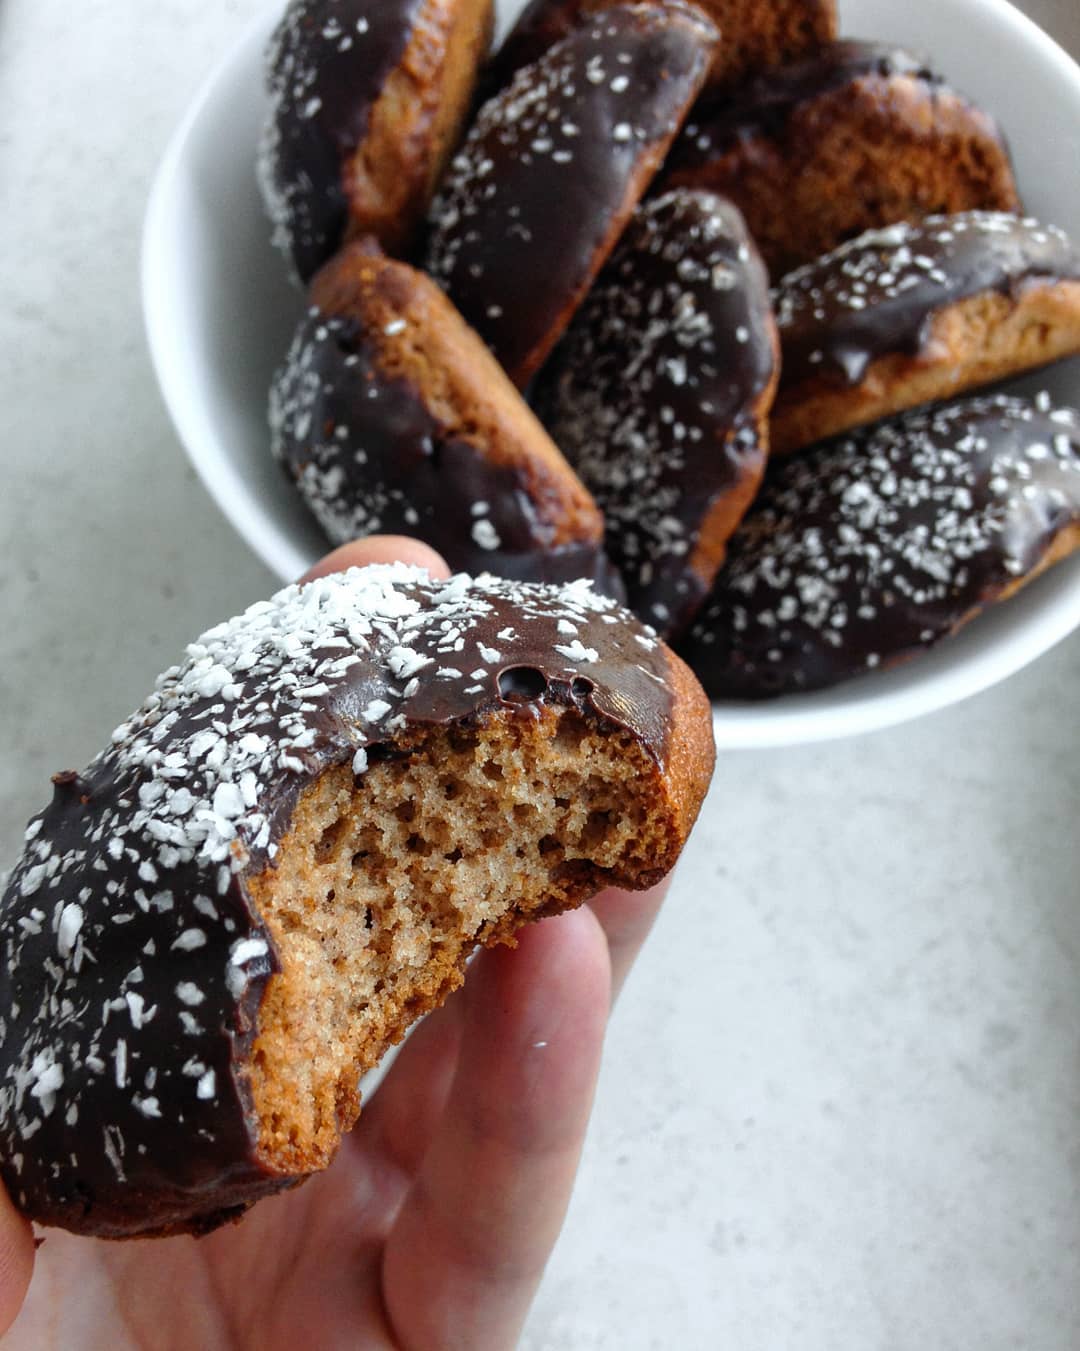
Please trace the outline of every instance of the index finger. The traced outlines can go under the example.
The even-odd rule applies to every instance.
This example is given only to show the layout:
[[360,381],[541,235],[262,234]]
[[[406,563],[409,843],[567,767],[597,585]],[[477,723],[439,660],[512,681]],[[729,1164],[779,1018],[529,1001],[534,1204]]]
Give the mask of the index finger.
[[592,1102],[609,1004],[607,957],[596,920],[584,908],[522,929],[518,948],[484,951],[465,986],[460,1056],[443,1115],[388,1239],[383,1269],[386,1310],[400,1341],[407,1346],[491,1351],[513,1345],[561,1226],[575,1175]]
[[589,905],[603,929],[608,944],[611,966],[612,1003],[618,995],[638,954],[654,924],[671,883],[670,875],[657,886],[645,892],[628,892],[612,889],[602,891],[590,901]]

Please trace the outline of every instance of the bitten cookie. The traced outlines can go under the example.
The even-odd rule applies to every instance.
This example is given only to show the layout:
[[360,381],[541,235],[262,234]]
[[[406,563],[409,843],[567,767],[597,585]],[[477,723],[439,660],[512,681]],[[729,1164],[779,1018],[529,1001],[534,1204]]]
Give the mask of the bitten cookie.
[[552,360],[538,402],[551,433],[596,498],[606,520],[607,552],[623,574],[632,608],[666,635],[681,631],[707,595],[729,539],[759,488],[768,452],[767,424],[778,372],[778,347],[766,272],[737,209],[711,194],[677,190],[640,208]]
[[714,698],[753,699],[820,688],[913,658],[1080,546],[1080,413],[1052,406],[1046,395],[1032,401],[998,395],[911,414],[786,460],[771,469],[762,495],[733,539],[715,590],[680,649]]
[[300,279],[306,282],[346,239],[372,233],[391,253],[409,249],[423,220],[440,175],[457,144],[469,112],[480,64],[491,40],[493,0],[291,0],[271,42],[267,68],[271,109],[259,153],[259,177],[279,247],[288,255]]
[[333,544],[380,532],[411,534],[440,551],[454,569],[541,581],[592,578],[605,593],[622,597],[622,584],[603,551],[604,522],[596,504],[497,363],[433,281],[403,263],[387,260],[371,247],[356,242],[319,272],[310,291],[312,304],[272,385],[270,404],[271,445]]
[[772,453],[783,454],[910,407],[942,399],[1080,351],[1080,254],[1060,229],[1006,214],[974,212],[870,232],[784,278],[773,293],[783,352],[782,376],[770,429]]
[[658,167],[706,76],[717,33],[695,9],[668,0],[650,5],[617,5],[592,18],[533,64],[522,69],[507,88],[483,106],[433,205],[427,266],[520,388],[525,385],[551,351],[609,254]]
[[[710,86],[731,85],[767,68],[786,65],[837,39],[836,0],[774,0],[766,5],[757,0],[695,0],[696,6],[716,24],[721,36],[709,75]],[[507,84],[519,68],[540,58],[549,47],[564,37],[588,15],[602,10],[611,0],[531,0],[481,77],[481,87],[488,97]]]
[[791,67],[766,73],[729,94],[702,99],[673,148],[663,183],[711,189],[731,198],[741,210],[775,280],[868,229],[973,209],[1017,211],[1019,200],[1006,146],[993,120],[906,52],[878,44],[842,41]]
[[710,707],[687,668],[633,618],[583,585],[549,588],[458,576],[444,583],[403,567],[351,571],[287,590],[200,637],[85,772],[56,775],[53,803],[32,822],[0,908],[4,960],[0,982],[0,1173],[16,1204],[35,1221],[108,1237],[206,1231],[326,1165],[358,1112],[357,1076],[462,981],[465,959],[477,945],[507,941],[522,922],[577,905],[603,886],[650,886],[673,865],[704,797],[713,759]]

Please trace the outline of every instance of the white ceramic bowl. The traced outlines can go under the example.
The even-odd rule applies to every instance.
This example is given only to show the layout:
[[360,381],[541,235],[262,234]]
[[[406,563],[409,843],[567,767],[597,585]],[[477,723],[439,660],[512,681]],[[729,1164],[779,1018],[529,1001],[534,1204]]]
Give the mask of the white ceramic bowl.
[[[287,282],[282,258],[273,251],[254,176],[255,147],[265,112],[262,69],[266,39],[285,0],[274,0],[213,71],[173,138],[158,172],[145,225],[142,280],[145,318],[154,365],[172,419],[193,464],[224,513],[252,548],[284,580],[294,579],[328,548],[325,540],[269,455],[265,408],[269,382],[303,310],[303,296]],[[895,41],[928,53],[949,81],[994,112],[1008,132],[1027,206],[1038,216],[1080,235],[1080,69],[1050,38],[1004,0],[841,0],[842,31],[847,35]],[[716,704],[717,740],[722,748],[773,746],[834,738],[894,724],[962,700],[1019,670],[1080,625],[1080,558],[1074,558],[927,655],[895,671],[872,674],[830,690],[757,704]],[[1080,362],[1072,361],[1022,384],[1028,389],[1049,388],[1056,399],[1080,405]],[[523,0],[499,0],[503,27]]]

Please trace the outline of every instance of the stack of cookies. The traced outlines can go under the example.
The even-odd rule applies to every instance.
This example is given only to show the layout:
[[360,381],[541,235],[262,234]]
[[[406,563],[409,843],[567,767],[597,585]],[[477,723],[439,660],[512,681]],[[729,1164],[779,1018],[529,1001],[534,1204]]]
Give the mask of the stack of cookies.
[[[417,534],[458,568],[520,579],[589,579],[682,649],[714,697],[747,699],[810,689],[909,659],[1070,551],[1080,522],[1080,449],[1073,412],[1015,398],[961,397],[1080,351],[1080,254],[1061,230],[1026,216],[1004,137],[991,115],[949,85],[924,57],[872,41],[840,40],[834,0],[647,0],[531,0],[499,50],[489,54],[492,5],[471,0],[291,0],[269,53],[272,107],[259,169],[278,240],[312,302],[271,390],[271,446],[333,543],[381,530]],[[910,616],[932,590],[934,612]]]

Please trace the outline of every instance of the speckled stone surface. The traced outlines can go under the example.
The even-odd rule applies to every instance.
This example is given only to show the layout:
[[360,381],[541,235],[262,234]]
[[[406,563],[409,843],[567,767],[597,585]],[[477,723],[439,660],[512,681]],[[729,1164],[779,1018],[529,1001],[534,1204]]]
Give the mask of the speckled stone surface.
[[[1078,636],[1002,687],[924,722],[846,743],[732,757],[723,763],[667,910],[615,1016],[595,1117],[571,1214],[522,1340],[523,1351],[912,1351],[1075,1351],[1080,1337],[1080,921],[1076,806],[1080,799]],[[5,478],[0,500],[0,860],[12,861],[26,820],[45,800],[51,771],[85,763],[107,731],[136,704],[165,659],[195,633],[276,587],[223,522],[187,468],[153,386],[137,306],[138,235],[152,168],[173,124],[214,56],[259,6],[258,0],[159,0],[132,25],[128,0],[88,0],[74,25],[65,6],[9,0],[0,7],[0,175],[7,207],[0,215],[0,382],[5,422]],[[1032,13],[1080,51],[1076,0],[1029,0]],[[43,52],[65,73],[66,97],[58,103],[42,73]]]

